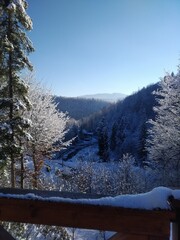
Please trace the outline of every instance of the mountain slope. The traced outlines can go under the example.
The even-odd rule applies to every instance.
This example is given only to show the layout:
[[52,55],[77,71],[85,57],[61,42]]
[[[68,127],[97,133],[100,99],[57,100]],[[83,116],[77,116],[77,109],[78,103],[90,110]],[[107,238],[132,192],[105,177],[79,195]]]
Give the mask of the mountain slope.
[[110,103],[109,102],[95,99],[74,98],[64,97],[55,97],[54,99],[57,104],[57,106],[58,110],[64,112],[68,112],[68,115],[76,120],[83,119],[81,118],[87,117],[92,114],[97,112],[110,105]]
[[106,109],[99,114],[94,115],[88,120],[82,122],[82,128],[83,128],[89,131],[94,131],[95,134],[97,134],[96,130],[103,124],[103,129],[106,129],[108,136],[109,156],[113,155],[116,158],[121,158],[125,154],[129,153],[136,157],[137,161],[142,162],[146,159],[145,141],[149,125],[147,122],[150,118],[155,119],[155,114],[153,108],[156,104],[155,96],[151,93],[158,88],[158,84],[154,84],[142,89],[139,91],[127,97],[123,100],[111,105],[108,109]]

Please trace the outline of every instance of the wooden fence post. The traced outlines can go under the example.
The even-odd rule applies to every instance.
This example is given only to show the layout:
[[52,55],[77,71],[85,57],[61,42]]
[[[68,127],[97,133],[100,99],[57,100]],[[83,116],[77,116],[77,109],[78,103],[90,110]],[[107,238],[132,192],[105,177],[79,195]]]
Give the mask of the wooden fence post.
[[170,225],[170,230],[171,228],[170,233],[170,240],[179,240],[178,237],[178,225],[180,225],[176,222],[171,222]]
[[175,200],[173,196],[170,196],[168,200],[169,205],[171,206],[172,210],[176,212],[176,216],[175,220],[171,222],[171,226],[170,226],[171,228],[170,233],[171,237],[170,235],[170,240],[179,240],[180,238],[180,200],[176,199]]

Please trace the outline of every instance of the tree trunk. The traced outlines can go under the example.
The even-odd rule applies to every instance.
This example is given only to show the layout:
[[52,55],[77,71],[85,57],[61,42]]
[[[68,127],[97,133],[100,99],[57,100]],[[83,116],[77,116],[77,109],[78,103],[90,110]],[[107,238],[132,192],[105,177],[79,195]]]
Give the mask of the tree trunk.
[[34,189],[38,189],[38,166],[36,160],[36,153],[35,146],[33,146],[33,152],[32,156],[34,168],[33,181],[33,187]]
[[[9,97],[11,100],[11,102],[9,108],[9,119],[12,133],[11,135],[10,142],[11,146],[14,142],[14,131],[12,122],[13,118],[13,76],[12,59],[12,53],[10,49],[9,54],[9,58],[8,67],[9,69],[8,74],[9,84],[8,82],[9,92]],[[15,188],[15,162],[13,150],[11,147],[11,154],[10,152],[11,162],[11,187],[14,188]],[[12,28],[11,13],[9,13],[8,26],[8,38],[11,43],[11,32]]]
[[23,154],[21,154],[21,158],[20,159],[21,163],[21,167],[20,180],[20,186],[22,190],[24,187],[24,174],[25,170],[24,165],[24,159]]

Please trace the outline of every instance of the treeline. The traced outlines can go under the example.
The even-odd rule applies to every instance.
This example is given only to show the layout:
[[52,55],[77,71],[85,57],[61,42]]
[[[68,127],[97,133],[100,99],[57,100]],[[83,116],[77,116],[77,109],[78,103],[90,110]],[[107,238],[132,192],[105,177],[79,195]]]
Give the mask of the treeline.
[[102,111],[87,118],[82,120],[81,128],[83,128],[94,133],[99,139],[99,151],[101,158],[107,161],[112,156],[118,159],[122,158],[123,154],[129,153],[133,155],[141,163],[146,159],[147,153],[145,150],[145,140],[149,124],[147,124],[148,119],[154,119],[156,114],[153,109],[156,103],[155,96],[151,93],[158,89],[158,84],[154,84],[142,89],[139,91],[127,97],[123,100],[117,103],[110,106]]

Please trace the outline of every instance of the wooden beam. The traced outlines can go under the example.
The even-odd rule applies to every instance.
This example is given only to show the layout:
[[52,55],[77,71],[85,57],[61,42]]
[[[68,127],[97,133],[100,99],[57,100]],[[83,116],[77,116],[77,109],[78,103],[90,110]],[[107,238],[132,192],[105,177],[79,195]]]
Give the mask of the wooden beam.
[[0,239],[3,240],[15,240],[15,238],[13,238],[0,224]]
[[[155,211],[141,210],[129,209],[118,207],[98,205],[94,205],[72,202],[64,198],[63,201],[53,201],[41,198],[37,199],[27,199],[22,195],[20,199],[17,195],[18,191],[13,190],[17,192],[10,195],[6,194],[0,195],[0,220],[4,221],[51,225],[55,225],[69,227],[115,231],[128,234],[150,235],[168,237],[170,232],[169,221],[175,219],[175,213],[170,211],[163,211],[159,210]],[[37,192],[41,195],[41,191]],[[48,192],[46,192],[46,196],[48,196]],[[27,192],[31,194],[31,191]]]
[[169,240],[169,239],[168,235],[167,237],[155,236],[142,235],[132,234],[116,233],[115,235],[108,239],[109,240]]
[[149,240],[148,237],[148,236],[139,235],[125,234],[120,233],[116,233],[115,235],[108,239],[109,240]]

